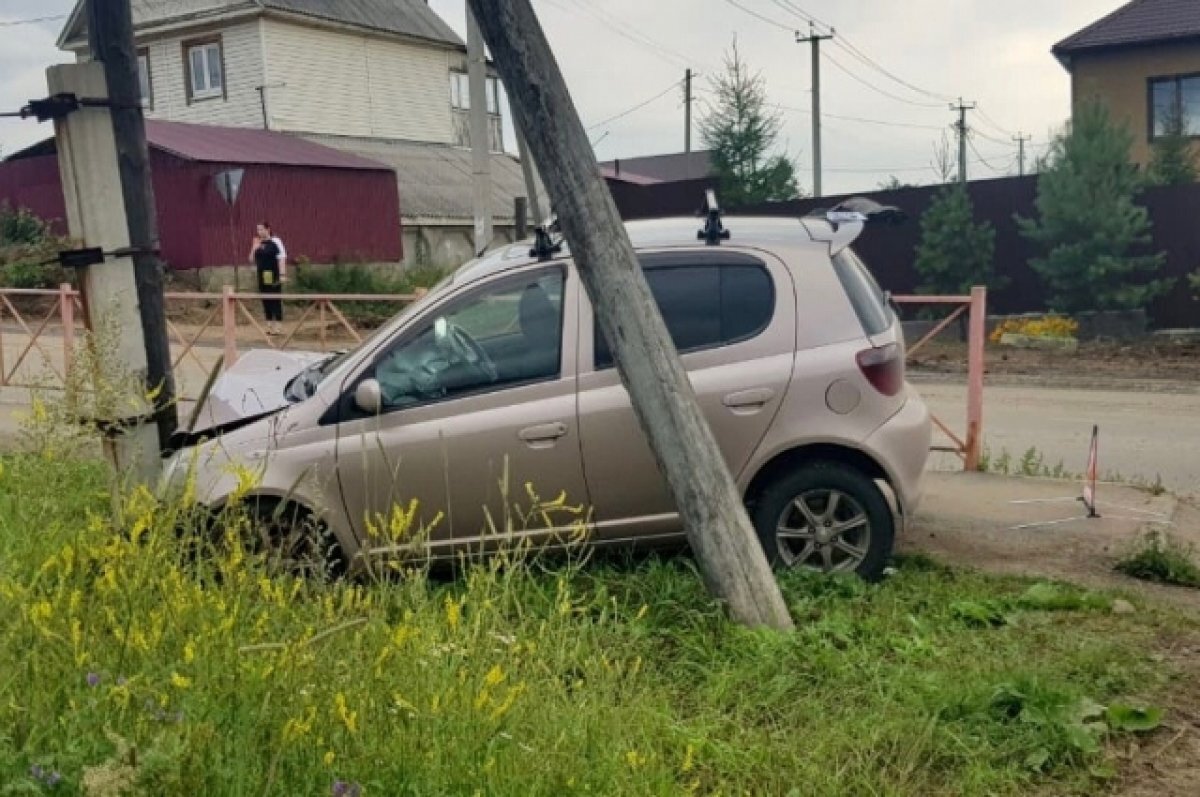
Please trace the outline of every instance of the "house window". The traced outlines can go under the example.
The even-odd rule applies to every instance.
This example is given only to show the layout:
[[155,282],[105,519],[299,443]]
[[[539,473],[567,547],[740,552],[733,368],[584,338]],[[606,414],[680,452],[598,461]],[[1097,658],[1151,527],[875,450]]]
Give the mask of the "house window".
[[188,43],[185,47],[185,62],[190,100],[201,100],[225,96],[225,79],[222,46],[220,40],[209,41]]
[[149,51],[145,49],[141,49],[138,53],[138,72],[141,102],[144,107],[153,108],[153,87]]
[[[470,88],[469,75],[464,72],[452,71],[450,75],[451,103],[453,114],[455,147],[471,147],[469,118],[470,102]],[[488,77],[486,84],[486,105],[488,113],[489,143],[492,152],[503,152],[503,127],[500,111],[500,80],[495,77]]]
[[1170,133],[1173,124],[1181,122],[1184,134],[1194,137],[1200,136],[1200,75],[1183,75],[1150,79],[1151,141]]

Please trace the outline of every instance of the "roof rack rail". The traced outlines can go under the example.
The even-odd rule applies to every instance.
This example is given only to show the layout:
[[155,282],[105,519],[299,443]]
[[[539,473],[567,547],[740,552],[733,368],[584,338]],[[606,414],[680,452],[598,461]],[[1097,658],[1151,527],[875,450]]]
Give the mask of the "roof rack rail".
[[705,204],[699,213],[706,216],[705,225],[697,234],[698,240],[704,241],[707,245],[714,246],[719,245],[721,241],[731,239],[731,233],[724,228],[721,218],[721,212],[714,189],[707,189],[705,193]]

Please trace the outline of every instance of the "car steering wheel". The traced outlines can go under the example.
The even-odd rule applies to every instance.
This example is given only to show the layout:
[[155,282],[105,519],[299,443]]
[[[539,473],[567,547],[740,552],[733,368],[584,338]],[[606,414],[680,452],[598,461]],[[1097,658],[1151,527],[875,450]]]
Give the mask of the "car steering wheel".
[[480,368],[491,382],[496,382],[499,377],[499,372],[486,350],[461,327],[456,324],[450,323],[447,338],[452,347],[468,364]]

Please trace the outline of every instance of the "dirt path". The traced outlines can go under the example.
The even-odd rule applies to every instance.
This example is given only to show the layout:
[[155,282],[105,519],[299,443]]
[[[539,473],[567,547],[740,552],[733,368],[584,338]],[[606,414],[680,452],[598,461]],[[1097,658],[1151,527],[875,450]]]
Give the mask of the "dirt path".
[[[1080,515],[1081,505],[1070,499],[1080,491],[1077,483],[971,474],[929,474],[926,497],[912,528],[900,543],[901,551],[927,553],[946,563],[1002,574],[1052,578],[1092,587],[1123,591],[1139,612],[1158,602],[1169,604],[1195,619],[1190,628],[1182,627],[1174,637],[1159,640],[1159,649],[1147,653],[1161,656],[1176,675],[1166,687],[1152,686],[1155,703],[1166,710],[1164,725],[1152,734],[1109,748],[1120,773],[1110,790],[1121,797],[1194,797],[1200,793],[1200,590],[1149,584],[1126,577],[1112,570],[1117,560],[1151,527],[1165,528],[1177,540],[1200,547],[1200,505],[1123,486],[1100,486],[1101,519],[1052,522]],[[1046,524],[1027,528],[1016,527],[1036,523]]]

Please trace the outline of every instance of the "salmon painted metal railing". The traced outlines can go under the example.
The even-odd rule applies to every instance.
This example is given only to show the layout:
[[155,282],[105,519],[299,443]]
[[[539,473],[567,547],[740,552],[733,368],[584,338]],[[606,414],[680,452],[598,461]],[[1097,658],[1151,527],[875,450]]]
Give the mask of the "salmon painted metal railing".
[[967,427],[965,436],[959,437],[940,419],[933,415],[934,425],[952,442],[951,446],[934,446],[933,450],[955,453],[964,461],[964,470],[975,471],[980,469],[983,440],[983,405],[987,291],[985,287],[975,286],[968,296],[924,295],[892,297],[892,301],[899,305],[958,306],[938,323],[921,339],[907,347],[907,356],[911,357],[964,314],[968,314],[968,336]]
[[[250,348],[288,349],[299,342],[301,348],[329,351],[332,344],[357,345],[363,337],[338,306],[351,302],[406,305],[422,297],[424,290],[405,295],[263,294],[240,293],[228,286],[222,293],[172,292],[165,295],[169,311],[168,331],[172,347],[172,363],[180,399],[192,401],[218,363],[227,368],[237,361],[242,350]],[[0,387],[52,387],[65,385],[74,357],[75,339],[83,332],[80,294],[67,283],[56,290],[0,289]],[[963,315],[968,314],[967,430],[961,437],[935,416],[932,421],[952,445],[936,445],[933,450],[958,454],[967,470],[979,470],[982,450],[986,288],[975,287],[969,296],[893,296],[896,305],[958,306],[918,341],[906,347],[909,358]],[[283,333],[272,336],[251,309],[263,299],[280,299],[290,306],[300,305],[300,315],[285,323]],[[198,307],[198,322],[188,323],[179,319],[179,311],[189,306]],[[13,299],[41,305],[39,310],[20,312]]]

